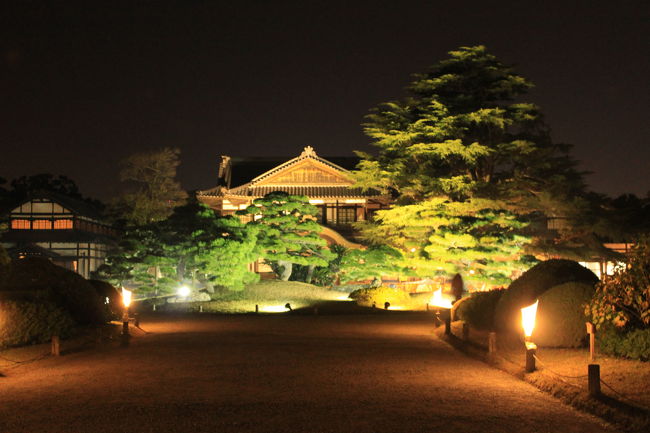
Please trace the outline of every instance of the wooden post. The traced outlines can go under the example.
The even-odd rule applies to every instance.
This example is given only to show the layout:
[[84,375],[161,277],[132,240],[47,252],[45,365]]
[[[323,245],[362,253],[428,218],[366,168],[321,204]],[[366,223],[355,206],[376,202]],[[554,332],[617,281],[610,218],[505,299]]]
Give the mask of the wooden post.
[[51,352],[52,356],[60,356],[60,340],[59,336],[52,336],[51,343]]
[[140,324],[140,317],[139,313],[135,313],[134,316],[134,326],[138,328],[139,328]]
[[586,326],[587,332],[589,335],[590,360],[592,363],[595,359],[595,327],[592,323],[588,322],[586,322]]
[[429,303],[426,303],[426,310],[428,313],[429,309]]
[[257,303],[255,306],[255,312],[256,314],[259,313],[259,306]]
[[465,322],[463,322],[462,327],[462,337],[464,341],[468,341],[469,340],[470,328],[469,324]]
[[156,309],[156,305],[154,302],[152,305],[152,311],[154,311],[155,313]]
[[490,355],[495,355],[497,350],[496,345],[496,332],[491,332],[489,333],[488,342],[488,351]]
[[441,317],[441,313],[439,308],[436,308],[435,311],[435,317],[434,321],[435,325],[436,328],[440,326],[441,326],[442,322]]
[[445,315],[445,334],[448,335],[452,335],[451,328],[451,313],[448,309]]
[[600,364],[588,364],[588,391],[590,396],[594,397],[598,397],[601,393],[600,384]]
[[203,306],[201,305],[199,305],[199,312],[202,313],[203,313]]
[[535,361],[535,356],[537,347],[534,343],[530,342],[526,342],[526,358],[525,371],[529,373],[536,370]]

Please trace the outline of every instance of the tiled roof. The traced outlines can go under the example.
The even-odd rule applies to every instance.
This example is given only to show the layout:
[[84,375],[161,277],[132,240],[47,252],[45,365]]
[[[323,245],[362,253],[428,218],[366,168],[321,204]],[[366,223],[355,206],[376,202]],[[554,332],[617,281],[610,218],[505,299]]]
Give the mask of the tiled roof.
[[319,198],[333,198],[337,197],[356,198],[379,197],[380,193],[374,190],[364,191],[360,188],[353,188],[346,186],[256,186],[249,183],[223,192],[225,194],[253,197],[261,197],[271,192],[278,191],[282,191],[292,195],[304,195],[314,199]]

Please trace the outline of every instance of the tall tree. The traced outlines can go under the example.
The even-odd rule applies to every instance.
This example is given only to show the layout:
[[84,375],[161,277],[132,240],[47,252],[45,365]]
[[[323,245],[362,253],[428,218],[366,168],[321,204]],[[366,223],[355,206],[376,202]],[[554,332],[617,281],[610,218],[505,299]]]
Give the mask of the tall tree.
[[127,183],[127,191],[118,200],[118,208],[123,216],[131,223],[140,225],[163,220],[171,215],[173,208],[185,202],[187,195],[176,179],[177,169],[180,163],[180,150],[173,148],[164,148],[160,150],[133,154],[122,162],[122,168],[120,172],[120,181]]
[[[528,259],[522,252],[528,242],[523,234],[528,220],[544,215],[565,216],[566,206],[577,206],[584,184],[566,145],[553,142],[538,107],[520,100],[533,85],[500,61],[482,46],[464,47],[449,53],[451,57],[433,66],[427,73],[417,75],[408,88],[409,96],[403,100],[386,103],[372,110],[363,128],[378,151],[376,156],[363,154],[356,175],[359,186],[377,188],[393,194],[398,207],[378,213],[378,226],[366,226],[366,236],[374,237],[379,233],[389,234],[435,226],[421,237],[414,238],[409,259],[431,264],[440,271],[459,272],[472,265],[473,277],[491,282],[507,281],[509,274],[525,267]],[[397,246],[411,242],[391,236],[391,243]],[[489,263],[500,263],[501,272]]]
[[[336,256],[326,248],[326,241],[318,235],[323,228],[316,222],[317,208],[310,204],[308,197],[290,195],[284,192],[272,192],[261,198],[255,200],[247,209],[240,211],[240,215],[250,215],[254,219],[247,224],[257,228],[258,242],[261,256],[269,262],[276,265],[280,270],[280,278],[286,282],[290,277],[293,265],[297,264],[309,266],[312,272],[316,266],[326,266]],[[308,272],[307,280],[311,279],[311,272]]]

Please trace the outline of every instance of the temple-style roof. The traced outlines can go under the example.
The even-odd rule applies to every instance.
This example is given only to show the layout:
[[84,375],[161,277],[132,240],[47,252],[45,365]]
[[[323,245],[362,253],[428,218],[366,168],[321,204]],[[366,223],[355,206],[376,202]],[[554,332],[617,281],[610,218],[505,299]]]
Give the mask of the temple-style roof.
[[[245,197],[260,197],[274,191],[283,191],[293,195],[303,195],[313,198],[359,198],[378,197],[382,195],[377,191],[364,191],[360,188],[353,188],[354,181],[350,175],[349,170],[355,167],[358,162],[358,158],[326,158],[319,157],[311,146],[307,146],[299,156],[283,162],[278,163],[277,159],[272,160],[275,164],[262,172],[258,171],[254,177],[248,177],[246,182],[238,185],[235,181],[242,178],[237,172],[243,164],[237,165],[238,159],[223,156],[219,169],[220,184],[212,189],[198,192],[199,196],[210,196],[217,197],[227,195]],[[251,167],[259,169],[272,159],[252,159]],[[345,167],[337,163],[342,162]]]

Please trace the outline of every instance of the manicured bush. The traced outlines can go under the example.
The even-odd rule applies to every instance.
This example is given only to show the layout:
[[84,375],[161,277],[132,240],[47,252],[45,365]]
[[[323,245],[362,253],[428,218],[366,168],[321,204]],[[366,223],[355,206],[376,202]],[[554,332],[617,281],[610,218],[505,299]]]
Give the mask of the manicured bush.
[[505,293],[501,296],[495,311],[495,326],[499,331],[516,332],[521,332],[521,322],[520,309],[531,304],[550,288],[571,282],[575,282],[593,286],[598,280],[595,274],[576,262],[568,260],[558,260],[554,259],[539,263],[527,271],[510,285]]
[[379,287],[373,288],[364,288],[356,290],[350,293],[349,297],[354,300],[361,306],[371,306],[374,304],[379,308],[383,308],[385,302],[389,302],[393,306],[409,306],[411,301],[409,294],[401,290],[383,286]]
[[64,338],[69,336],[76,324],[67,312],[51,302],[34,302],[19,300],[0,300],[0,347],[6,347],[45,342],[51,339],[54,334]]
[[626,332],[612,326],[608,326],[600,329],[597,335],[598,349],[603,353],[617,356],[646,361],[650,360],[650,329],[638,329]]
[[0,291],[19,292],[26,292],[30,295],[21,298],[33,298],[42,301],[50,301],[69,313],[72,318],[79,324],[98,324],[106,321],[106,316],[103,304],[103,300],[97,293],[94,287],[86,280],[76,273],[55,265],[45,258],[26,258],[12,261],[7,277],[4,281],[0,281]]
[[453,313],[455,317],[468,323],[471,327],[484,330],[494,330],[494,316],[497,303],[505,291],[501,289],[473,293],[469,296],[464,298],[454,304]]
[[566,283],[547,290],[539,298],[535,328],[533,332],[532,339],[537,345],[547,347],[579,347],[585,343],[586,333],[585,323],[587,319],[584,313],[584,307],[590,300],[594,292],[593,285],[581,283]]

